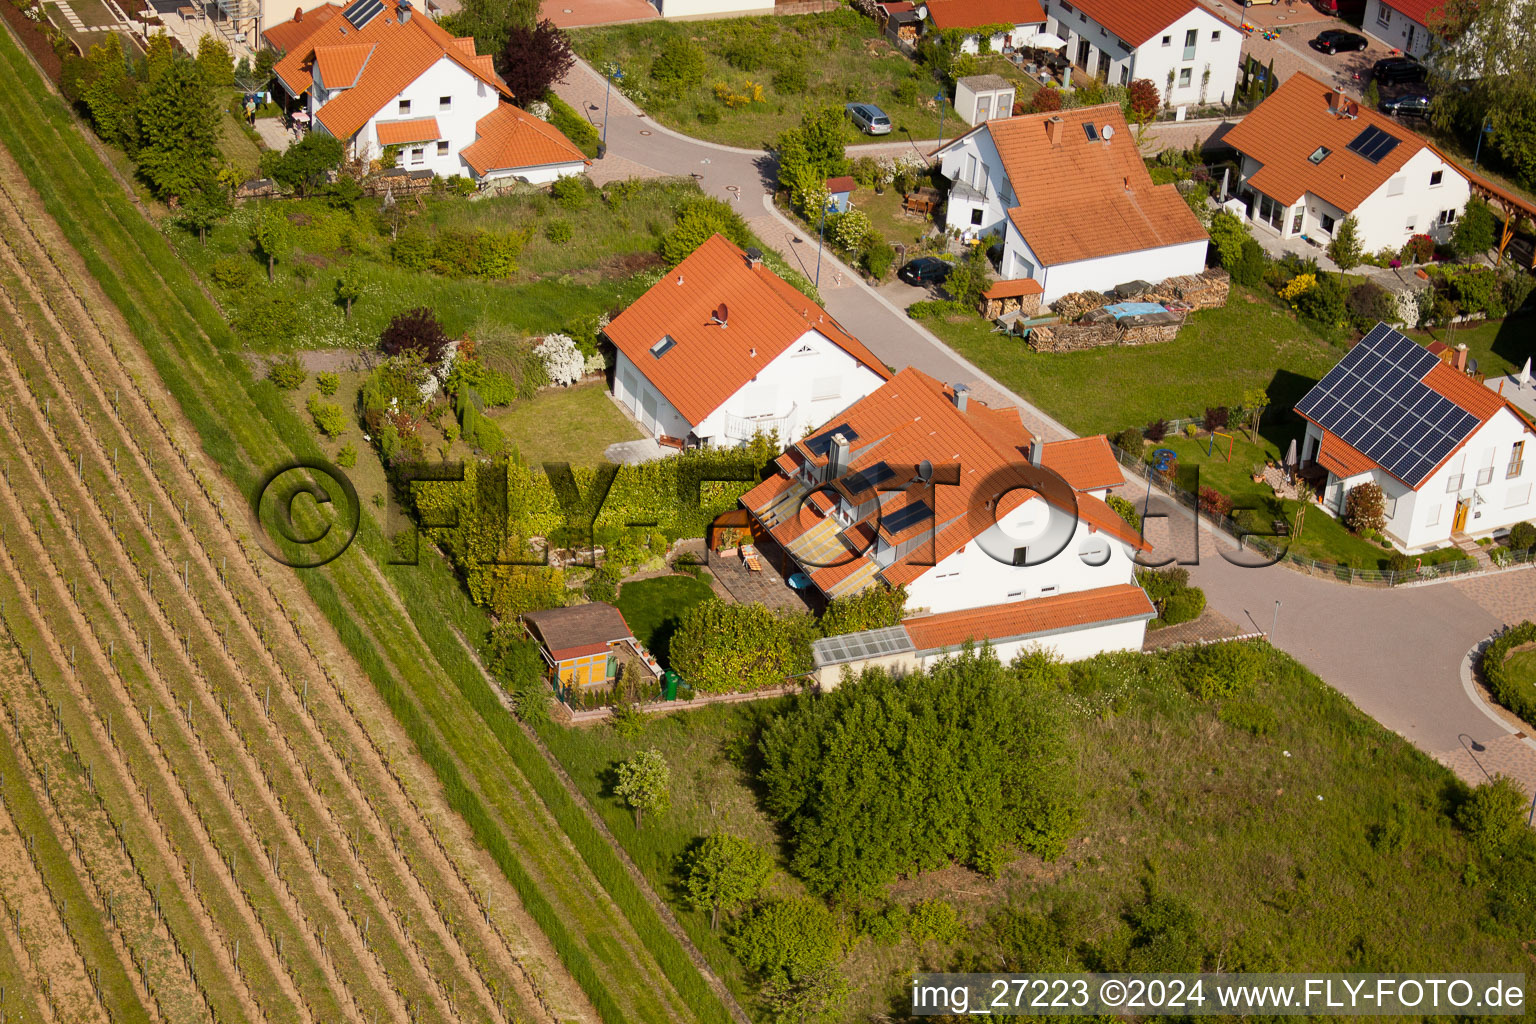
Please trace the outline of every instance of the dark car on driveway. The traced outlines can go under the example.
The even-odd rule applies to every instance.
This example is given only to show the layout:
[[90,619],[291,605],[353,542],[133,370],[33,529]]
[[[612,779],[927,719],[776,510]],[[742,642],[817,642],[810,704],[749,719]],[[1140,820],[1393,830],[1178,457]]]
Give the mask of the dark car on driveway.
[[1428,77],[1427,68],[1421,63],[1408,57],[1393,57],[1377,61],[1372,68],[1372,78],[1377,82],[1383,84],[1424,83]]
[[1410,92],[1383,100],[1380,105],[1381,112],[1402,117],[1414,117],[1423,118],[1429,115],[1431,97],[1423,93]]
[[1369,42],[1365,36],[1342,30],[1324,30],[1311,43],[1313,48],[1331,55],[1340,52],[1361,51],[1368,48]]
[[920,257],[910,261],[899,270],[898,277],[909,284],[917,286],[943,283],[950,274],[952,264],[936,257]]

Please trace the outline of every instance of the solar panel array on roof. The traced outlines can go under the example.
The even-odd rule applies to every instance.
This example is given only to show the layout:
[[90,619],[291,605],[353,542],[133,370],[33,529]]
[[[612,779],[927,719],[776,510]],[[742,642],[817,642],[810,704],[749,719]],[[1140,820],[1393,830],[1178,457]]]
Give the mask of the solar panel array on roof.
[[881,525],[888,532],[894,535],[932,516],[932,510],[925,501],[919,499],[905,506],[888,517],[882,516]]
[[813,643],[813,654],[815,665],[820,667],[857,661],[916,650],[904,627],[897,626],[819,639]]
[[1379,324],[1298,403],[1297,410],[1362,453],[1409,486],[1415,487],[1477,427],[1477,418],[1422,382],[1424,377],[1439,361],[1425,348],[1383,324]]
[[894,476],[895,472],[884,460],[849,476],[846,482],[849,492],[853,494],[860,494],[873,488]]
[[384,7],[383,0],[356,0],[356,2],[347,7],[343,12],[343,16],[357,29],[362,29],[375,17],[382,12]]
[[830,449],[833,435],[840,433],[850,442],[857,440],[859,435],[845,422],[816,435],[804,442],[806,449],[818,457],[825,457]]
[[1400,140],[1377,126],[1373,125],[1366,128],[1350,142],[1346,148],[1373,163],[1377,163],[1395,148]]

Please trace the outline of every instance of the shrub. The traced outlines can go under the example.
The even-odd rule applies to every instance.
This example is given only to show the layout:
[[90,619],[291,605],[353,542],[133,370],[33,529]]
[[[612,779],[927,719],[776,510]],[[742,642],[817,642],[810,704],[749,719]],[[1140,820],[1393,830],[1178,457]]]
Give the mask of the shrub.
[[340,406],[334,403],[324,402],[316,395],[310,395],[306,405],[318,429],[329,438],[339,437],[346,430],[346,416]]
[[729,940],[730,947],[744,966],[761,979],[793,982],[814,975],[835,964],[842,954],[843,934],[840,924],[823,902],[804,896],[769,901],[742,920]]
[[1368,531],[1379,532],[1385,527],[1385,500],[1381,487],[1373,483],[1364,483],[1356,486],[1349,491],[1346,497],[1343,521],[1347,528],[1359,535]]
[[1405,262],[1414,263],[1422,263],[1427,262],[1434,256],[1434,240],[1428,234],[1414,234],[1405,245],[1402,250],[1401,257]]
[[1216,519],[1223,519],[1230,515],[1233,507],[1233,500],[1227,495],[1209,486],[1202,486],[1198,494],[1198,504],[1199,510]]
[[1529,522],[1523,521],[1516,523],[1509,527],[1506,542],[1507,546],[1513,550],[1524,551],[1536,545],[1536,527]]
[[355,466],[357,461],[358,453],[354,444],[347,442],[339,451],[336,459],[337,465],[343,468],[351,468]]
[[[1077,804],[1063,763],[1064,741],[1054,699],[1001,665],[990,651],[966,651],[898,680],[877,669],[845,679],[831,692],[805,694],[766,725],[759,741],[766,806],[789,841],[791,869],[816,893],[871,894],[903,875],[956,862],[994,873],[1014,847],[1052,858],[1060,853],[1077,821]],[[932,785],[933,764],[948,765],[944,786]]]
[[887,276],[895,260],[895,249],[882,238],[876,236],[875,241],[866,248],[863,257],[864,268],[870,276],[877,281]]
[[545,226],[545,236],[551,243],[562,244],[569,242],[573,236],[573,230],[569,222],[562,220],[554,220]]
[[656,82],[679,92],[693,88],[702,83],[706,68],[706,53],[700,45],[688,39],[674,37],[662,45],[650,68],[650,77]]
[[1224,430],[1229,424],[1230,413],[1228,408],[1224,406],[1208,407],[1204,411],[1203,425],[1207,431],[1215,431]]
[[1031,111],[1037,113],[1057,111],[1062,108],[1062,94],[1057,88],[1047,87],[1036,92],[1031,103]]
[[797,60],[789,60],[777,67],[772,75],[772,85],[777,92],[784,95],[800,95],[806,92],[808,85],[808,78],[805,66]]
[[1507,630],[1485,649],[1481,663],[1482,671],[1490,692],[1496,701],[1519,717],[1529,722],[1536,722],[1536,683],[1532,683],[1528,677],[1521,677],[1509,672],[1506,661],[1510,651],[1519,646],[1536,640],[1536,624],[1525,621]]
[[680,262],[716,233],[720,233],[733,243],[744,248],[752,244],[748,230],[740,215],[728,204],[712,197],[700,196],[684,202],[678,209],[673,227],[662,237],[659,248],[662,255],[671,266]]
[[1160,419],[1148,424],[1142,431],[1143,435],[1147,440],[1155,443],[1160,442],[1166,437],[1168,430],[1168,423],[1164,420]]
[[1111,494],[1106,497],[1106,502],[1109,506],[1113,510],[1135,530],[1140,531],[1142,523],[1141,517],[1132,502],[1120,496]]
[[1192,621],[1200,616],[1205,609],[1206,599],[1204,591],[1197,587],[1187,587],[1169,596],[1162,607],[1160,617],[1165,624],[1171,625]]
[[1298,295],[1293,304],[1299,315],[1320,325],[1331,328],[1342,325],[1346,317],[1346,296],[1344,288],[1337,275],[1326,275],[1316,279],[1314,286]]
[[1354,286],[1350,291],[1345,305],[1356,329],[1367,330],[1377,322],[1395,322],[1398,318],[1396,301],[1390,292],[1372,280]]
[[963,931],[957,912],[952,904],[942,899],[923,900],[912,907],[909,918],[909,931],[914,941],[920,945],[931,940],[942,946],[949,946],[959,940]]
[[584,176],[574,175],[558,178],[551,186],[551,194],[557,204],[563,208],[572,210],[586,207],[593,196],[590,187]]
[[610,561],[604,561],[593,572],[585,588],[585,593],[590,601],[612,603],[617,597],[620,567]]
[[1237,696],[1250,690],[1257,682],[1265,660],[1262,650],[1249,641],[1229,641],[1180,650],[1171,657],[1189,691],[1202,700]]
[[898,102],[905,105],[912,105],[917,101],[919,88],[917,80],[910,76],[899,81],[893,89],[893,95]]
[[547,98],[551,108],[550,123],[583,151],[589,158],[596,155],[600,140],[598,131],[592,123],[578,113],[554,93],[550,93]]
[[248,261],[235,256],[225,256],[215,260],[210,269],[210,276],[215,283],[225,289],[235,292],[241,291],[250,286],[255,278],[255,271]]
[[436,366],[451,342],[433,311],[425,307],[418,307],[398,313],[380,334],[380,349],[388,355],[417,354],[425,365]]
[[335,372],[323,371],[316,375],[316,385],[320,394],[327,397],[334,396],[339,388],[339,377]]
[[433,239],[424,231],[415,227],[402,230],[392,242],[389,249],[390,258],[395,263],[407,269],[416,270],[426,270],[433,254]]
[[1262,282],[1270,262],[1261,245],[1254,239],[1250,237],[1242,240],[1239,258],[1234,266],[1228,269],[1234,282],[1247,287],[1256,287]]
[[1126,428],[1115,435],[1113,442],[1115,446],[1126,452],[1139,457],[1144,447],[1142,431],[1132,428]]
[[906,591],[904,587],[890,587],[884,584],[877,584],[854,594],[830,600],[818,624],[821,634],[827,637],[898,625],[902,618],[906,602]]
[[807,612],[775,612],[758,604],[738,605],[709,600],[694,605],[684,613],[670,646],[673,668],[697,691],[711,693],[750,691],[781,684],[786,678],[802,674],[811,668],[810,644],[816,628]]
[[307,377],[302,365],[297,356],[290,356],[273,362],[268,371],[268,378],[279,388],[283,390],[294,390],[302,386]]
[[1463,258],[1488,251],[1494,246],[1497,226],[1494,213],[1484,199],[1474,195],[1469,199],[1463,212],[1455,224],[1449,245],[1452,252]]
[[1230,272],[1234,270],[1242,255],[1244,241],[1251,239],[1249,231],[1240,219],[1229,211],[1219,210],[1212,217],[1209,229],[1211,250],[1217,264]]
[[1528,801],[1515,782],[1506,776],[1498,775],[1489,782],[1476,786],[1457,810],[1457,823],[1467,834],[1473,845],[1486,857],[1497,858],[1525,832],[1525,813]]

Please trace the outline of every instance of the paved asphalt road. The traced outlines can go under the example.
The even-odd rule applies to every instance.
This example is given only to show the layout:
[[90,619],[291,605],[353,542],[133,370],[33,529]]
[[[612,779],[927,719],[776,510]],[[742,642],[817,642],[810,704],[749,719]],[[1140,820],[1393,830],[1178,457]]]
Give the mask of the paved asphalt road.
[[[1218,554],[1216,535],[1207,532],[1191,576],[1206,591],[1212,608],[1252,629],[1269,631],[1277,600],[1281,604],[1274,641],[1388,727],[1472,778],[1461,754],[1463,738],[1488,743],[1512,732],[1475,703],[1461,684],[1460,665],[1466,652],[1504,623],[1536,616],[1536,585],[1509,586],[1509,576],[1536,581],[1536,573],[1528,570],[1464,583],[1446,583],[1389,591],[1350,587],[1283,568],[1241,569]],[[767,202],[772,180],[772,158],[765,153],[698,141],[657,125],[615,90],[608,116],[608,155],[591,168],[597,182],[637,175],[694,174],[706,192],[737,203],[760,237],[813,278],[816,274],[815,238],[807,239]],[[900,284],[873,289],[835,260],[824,255],[819,277],[827,310],[893,367],[913,365],[946,382],[968,382],[983,401],[1018,405],[1028,427],[1050,438],[1070,437],[1072,432],[986,375],[906,316],[899,304],[922,296]],[[582,62],[556,91],[599,126],[603,119],[603,80]],[[1155,525],[1147,531],[1160,550],[1187,559],[1194,550],[1191,520],[1180,510],[1168,522],[1172,537]],[[1513,767],[1529,790],[1536,787],[1536,741],[1516,746]]]

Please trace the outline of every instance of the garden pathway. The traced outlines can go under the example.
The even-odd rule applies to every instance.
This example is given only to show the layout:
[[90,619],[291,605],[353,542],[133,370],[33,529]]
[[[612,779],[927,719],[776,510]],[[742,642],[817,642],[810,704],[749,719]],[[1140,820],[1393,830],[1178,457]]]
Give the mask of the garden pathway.
[[[1281,609],[1273,641],[1355,702],[1366,713],[1429,753],[1452,751],[1463,733],[1486,745],[1514,731],[1488,715],[1463,688],[1458,671],[1465,652],[1504,624],[1536,616],[1536,572],[1521,570],[1478,579],[1393,590],[1351,587],[1280,568],[1246,569],[1230,564],[1216,550],[1232,543],[1202,527],[1198,564],[1190,566],[1192,580],[1208,594],[1208,607],[1248,630],[1269,630],[1276,607]],[[815,244],[770,206],[773,162],[769,154],[695,140],[657,124],[615,90],[608,129],[609,156],[646,175],[693,174],[707,193],[738,204],[760,238],[804,271],[815,276]],[[957,355],[836,259],[824,256],[821,274],[825,307],[892,367],[914,366],[944,381],[969,383],[980,401],[1017,406],[1030,429],[1049,438],[1071,437],[1071,432]],[[556,90],[568,103],[601,125],[604,82],[589,66],[580,61]],[[1194,523],[1187,511],[1173,505],[1169,519],[1149,522],[1148,535],[1163,553],[1189,558],[1196,550]],[[1536,761],[1521,770],[1525,785],[1536,785]]]

